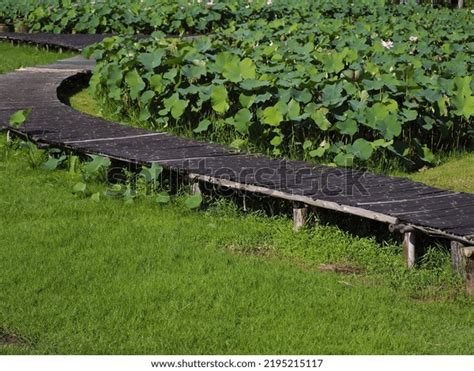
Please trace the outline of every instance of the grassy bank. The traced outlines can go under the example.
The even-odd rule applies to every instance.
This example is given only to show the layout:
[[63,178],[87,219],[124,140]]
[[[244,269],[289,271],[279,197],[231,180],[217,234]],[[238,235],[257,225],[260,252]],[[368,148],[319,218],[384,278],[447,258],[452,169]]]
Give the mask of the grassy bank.
[[0,41],[0,54],[1,58],[0,65],[0,73],[4,73],[12,71],[18,68],[51,63],[61,58],[66,58],[72,56],[73,54],[69,52],[59,53],[52,51],[46,51],[41,47],[21,45],[17,46],[13,46],[10,42]]
[[[167,353],[171,354],[242,353],[360,354],[471,353],[473,319],[472,300],[463,297],[459,283],[449,277],[449,256],[434,252],[420,269],[410,272],[403,268],[398,244],[379,245],[372,239],[352,236],[334,227],[324,226],[293,233],[290,219],[244,214],[225,203],[201,212],[188,211],[178,199],[163,207],[145,199],[130,206],[115,200],[105,199],[99,203],[75,198],[71,191],[78,177],[63,171],[49,172],[39,169],[30,169],[24,153],[6,148],[2,136],[0,200],[2,205],[0,239],[5,242],[0,250],[0,326],[2,332],[16,335],[19,340],[15,345],[0,345],[0,353]],[[359,274],[326,272],[328,264],[360,267]]]

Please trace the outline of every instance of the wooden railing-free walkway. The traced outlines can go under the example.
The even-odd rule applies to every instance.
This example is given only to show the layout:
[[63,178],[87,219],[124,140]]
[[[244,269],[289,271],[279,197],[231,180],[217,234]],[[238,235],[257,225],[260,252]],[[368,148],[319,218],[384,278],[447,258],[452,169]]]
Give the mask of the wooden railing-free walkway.
[[[389,224],[391,230],[403,233],[407,264],[413,267],[416,252],[415,235],[420,233],[452,240],[453,259],[459,269],[472,263],[474,252],[474,195],[438,189],[403,178],[389,177],[351,169],[322,166],[300,161],[292,161],[242,153],[221,145],[174,136],[163,132],[153,132],[143,129],[125,126],[81,113],[62,103],[58,97],[58,89],[64,81],[78,74],[90,72],[95,62],[79,57],[74,57],[46,66],[22,69],[0,76],[0,122],[6,130],[8,118],[19,109],[32,108],[27,121],[16,134],[25,135],[38,144],[64,148],[84,154],[99,154],[110,158],[137,165],[147,165],[157,163],[168,169],[185,174],[194,182],[215,184],[227,188],[265,195],[294,202],[295,206],[294,212],[296,228],[304,222],[308,206],[322,208],[366,218]],[[34,34],[28,35],[0,34],[0,38],[26,42],[34,42],[76,50],[82,49],[90,43],[102,40],[103,35],[56,35]]]

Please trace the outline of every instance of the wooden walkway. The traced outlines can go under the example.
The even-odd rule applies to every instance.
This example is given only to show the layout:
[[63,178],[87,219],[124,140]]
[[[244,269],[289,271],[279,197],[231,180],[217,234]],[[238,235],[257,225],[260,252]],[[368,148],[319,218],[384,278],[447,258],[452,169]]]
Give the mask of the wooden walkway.
[[[474,245],[474,194],[446,191],[401,178],[380,176],[367,172],[321,166],[299,161],[290,161],[240,153],[220,145],[177,137],[169,134],[124,126],[80,113],[65,105],[58,98],[57,90],[63,81],[77,74],[90,71],[95,63],[78,56],[46,66],[22,69],[0,76],[0,123],[5,128],[9,117],[18,110],[28,108],[33,110],[19,134],[26,134],[35,142],[49,146],[65,148],[82,153],[97,154],[139,165],[155,162],[166,168],[178,171],[197,181],[212,183],[225,187],[253,192],[292,201],[300,205],[308,205],[338,211],[371,219],[390,224],[393,230],[400,230],[406,233],[406,245],[410,244],[411,232],[419,231],[432,236],[442,237],[468,245]],[[22,35],[0,34],[0,38],[37,42],[80,50],[93,41],[101,40],[104,36],[72,35]]]

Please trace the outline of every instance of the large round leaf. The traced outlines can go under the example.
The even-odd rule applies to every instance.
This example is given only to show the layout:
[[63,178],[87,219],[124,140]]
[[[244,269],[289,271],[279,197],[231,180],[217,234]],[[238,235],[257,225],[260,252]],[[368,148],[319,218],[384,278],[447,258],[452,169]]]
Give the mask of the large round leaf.
[[212,108],[217,112],[222,114],[226,112],[229,109],[228,94],[226,89],[225,86],[214,86],[212,90],[211,96]]

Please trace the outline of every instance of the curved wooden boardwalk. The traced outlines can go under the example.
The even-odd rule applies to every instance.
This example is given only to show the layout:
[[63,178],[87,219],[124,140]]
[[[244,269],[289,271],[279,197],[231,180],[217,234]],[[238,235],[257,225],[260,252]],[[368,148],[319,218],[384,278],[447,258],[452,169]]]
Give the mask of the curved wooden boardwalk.
[[[474,245],[474,194],[455,192],[435,188],[406,179],[376,175],[366,172],[321,166],[299,161],[290,161],[240,153],[220,145],[196,141],[162,133],[124,126],[78,112],[58,100],[58,87],[71,76],[90,71],[95,62],[75,57],[46,66],[22,69],[0,76],[0,122],[5,130],[10,115],[20,109],[31,108],[32,112],[19,134],[26,134],[36,143],[70,149],[81,153],[98,154],[140,165],[156,162],[167,168],[181,172],[198,181],[219,184],[226,187],[264,194],[302,204],[334,210],[384,222],[404,231],[419,231],[434,236],[439,236],[468,245]],[[80,51],[90,43],[101,40],[104,36],[98,35],[56,35],[34,34],[28,35],[0,34],[0,38],[46,44]]]

